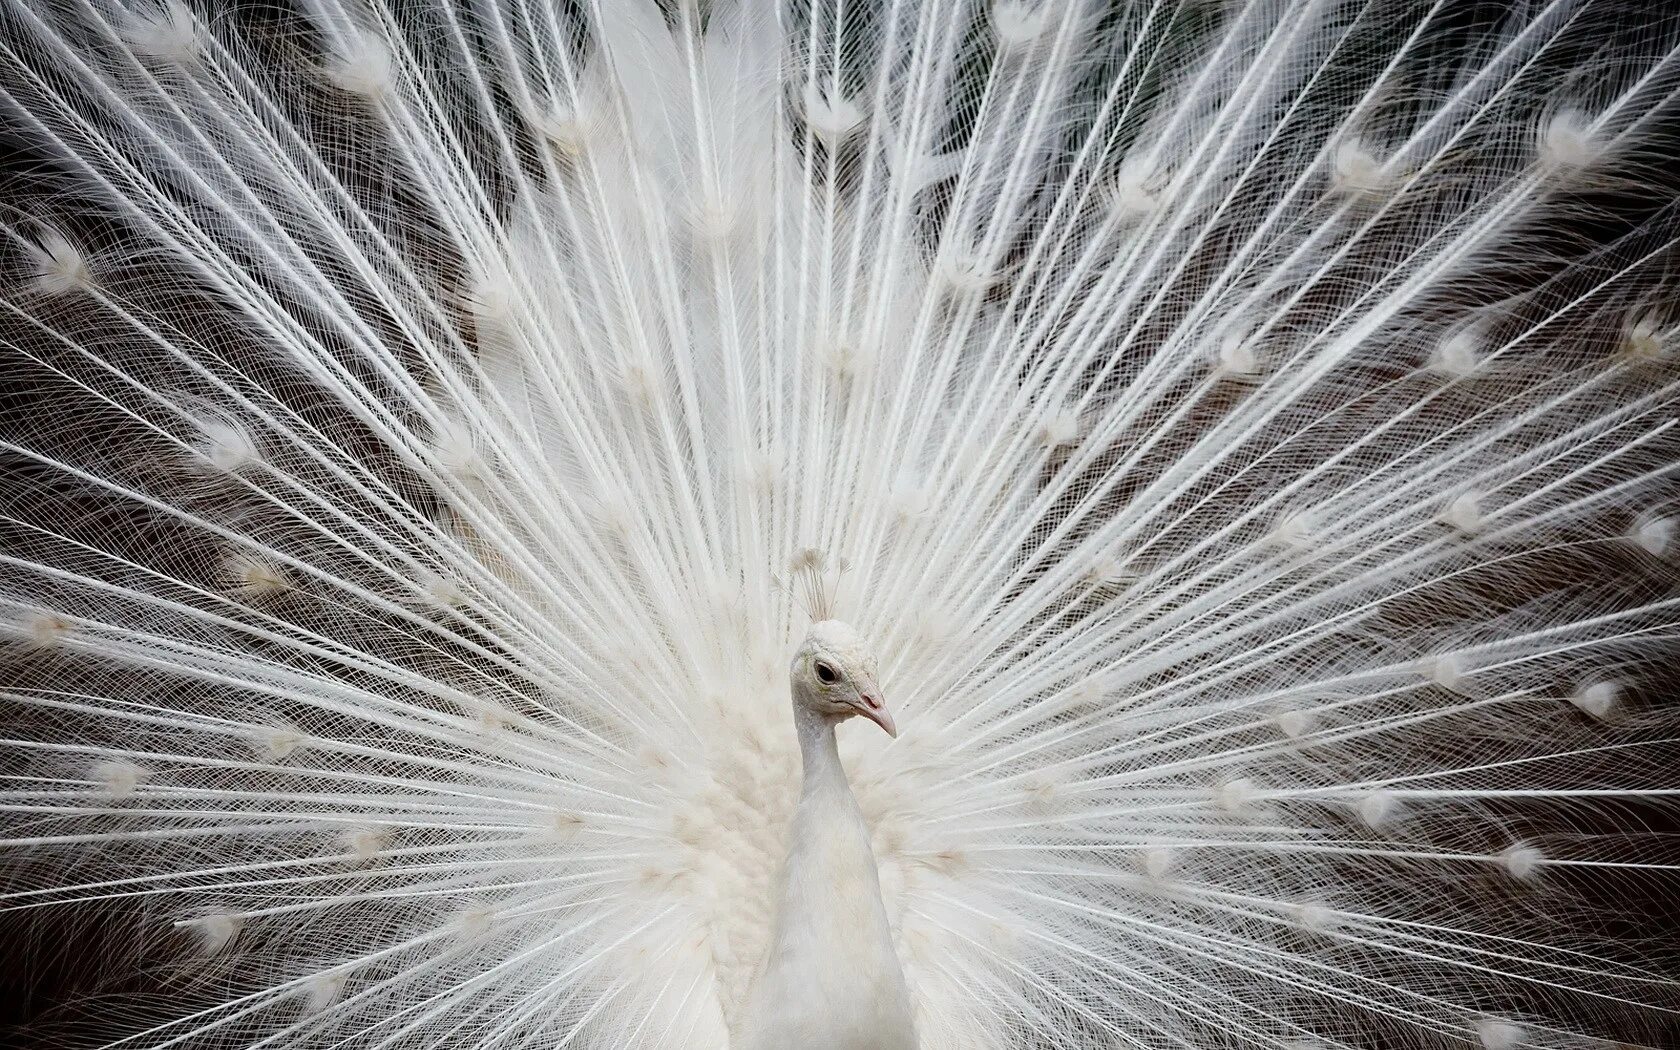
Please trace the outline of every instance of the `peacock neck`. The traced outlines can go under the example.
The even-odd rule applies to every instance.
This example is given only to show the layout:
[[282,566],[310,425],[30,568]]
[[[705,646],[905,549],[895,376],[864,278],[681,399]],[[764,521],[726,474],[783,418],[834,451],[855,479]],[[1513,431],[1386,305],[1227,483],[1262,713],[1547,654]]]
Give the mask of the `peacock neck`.
[[868,827],[841,765],[836,740],[836,722],[810,709],[794,686],[794,720],[804,768],[801,796],[789,826],[787,853],[776,883],[774,922],[766,952],[742,1008],[737,1037],[730,1045],[745,1050],[916,1050],[914,1013],[882,895]]
[[838,754],[835,722],[797,702],[794,706],[795,725],[803,764],[802,799],[810,799],[818,795],[840,794],[850,798],[851,790]]

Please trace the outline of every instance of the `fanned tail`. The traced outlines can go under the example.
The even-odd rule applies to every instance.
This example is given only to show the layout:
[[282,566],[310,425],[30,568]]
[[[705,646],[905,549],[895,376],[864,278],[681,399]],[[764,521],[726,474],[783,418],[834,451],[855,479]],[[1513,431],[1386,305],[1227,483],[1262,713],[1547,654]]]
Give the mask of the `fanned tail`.
[[0,11],[0,108],[7,131],[0,322],[9,378],[0,443],[0,612],[8,909],[96,920],[115,1008],[70,1018],[73,1038],[119,1046],[723,1047],[766,937],[770,889],[798,782],[785,671],[809,586],[878,648],[900,739],[842,740],[928,1047],[1593,1046],[1673,1034],[1673,950],[1642,939],[1636,901],[1672,891],[1672,745],[1680,320],[1673,309],[1680,26],[1629,3],[1149,2],[303,2],[287,5],[17,0]]

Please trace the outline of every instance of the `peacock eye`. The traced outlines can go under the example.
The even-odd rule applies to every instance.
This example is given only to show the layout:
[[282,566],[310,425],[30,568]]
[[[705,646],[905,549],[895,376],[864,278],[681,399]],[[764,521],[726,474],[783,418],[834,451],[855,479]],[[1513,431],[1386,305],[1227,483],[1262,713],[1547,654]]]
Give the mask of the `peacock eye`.
[[820,660],[815,662],[814,667],[816,675],[823,684],[833,684],[839,680],[838,672],[829,664]]

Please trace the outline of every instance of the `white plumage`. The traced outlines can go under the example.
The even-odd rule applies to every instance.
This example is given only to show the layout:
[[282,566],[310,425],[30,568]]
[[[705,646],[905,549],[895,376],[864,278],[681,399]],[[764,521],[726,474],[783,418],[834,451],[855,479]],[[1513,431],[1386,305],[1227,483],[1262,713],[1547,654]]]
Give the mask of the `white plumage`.
[[[1674,957],[1653,904],[1676,890],[1672,837],[1680,313],[1674,307],[1680,31],[1672,17],[1621,0],[1008,0],[294,0],[11,0],[0,4],[0,219],[0,692],[4,905],[89,965],[57,976],[25,1038],[122,1047],[1033,1050],[1672,1046]],[[856,709],[899,733],[831,722]]]
[[835,734],[837,722],[860,714],[896,734],[875,677],[875,662],[854,630],[836,620],[815,623],[793,665],[793,709],[803,768],[800,800],[789,828],[787,857],[778,878],[775,918],[765,957],[749,989],[735,1044],[747,1050],[801,1047],[810,1050],[916,1050],[913,1009],[884,909],[869,830],[841,767]]

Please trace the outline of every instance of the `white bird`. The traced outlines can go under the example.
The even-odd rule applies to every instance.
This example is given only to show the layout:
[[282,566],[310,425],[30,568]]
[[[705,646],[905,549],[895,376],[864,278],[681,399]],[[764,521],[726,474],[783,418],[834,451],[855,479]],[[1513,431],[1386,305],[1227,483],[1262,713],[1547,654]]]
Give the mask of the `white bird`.
[[868,826],[849,786],[835,739],[836,725],[853,716],[865,717],[894,737],[897,731],[877,683],[876,662],[852,627],[839,621],[823,619],[812,626],[792,665],[793,713],[803,768],[800,800],[790,827],[788,853],[778,881],[775,918],[766,958],[748,993],[738,1045],[747,1050],[799,1047],[808,1050],[916,1050],[913,1009],[883,904]]
[[1629,0],[0,0],[0,774],[0,899],[17,971],[40,974],[23,1043],[163,1050],[835,1050],[1546,1050],[1679,1045],[1662,900],[1680,895],[1675,857],[1680,475],[1680,20]]

